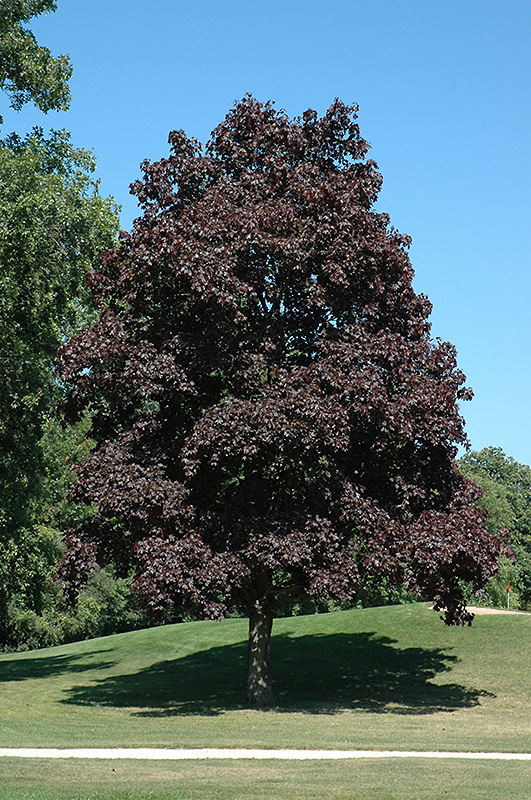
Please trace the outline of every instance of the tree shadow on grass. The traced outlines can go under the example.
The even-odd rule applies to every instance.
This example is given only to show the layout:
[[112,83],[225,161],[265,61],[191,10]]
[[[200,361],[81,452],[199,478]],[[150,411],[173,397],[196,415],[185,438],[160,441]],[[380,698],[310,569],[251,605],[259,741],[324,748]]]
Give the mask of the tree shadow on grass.
[[[351,634],[310,635],[298,637],[279,635],[273,637],[271,647],[274,682],[279,704],[277,710],[329,713],[345,709],[375,710],[405,714],[431,713],[475,706],[487,692],[453,683],[436,684],[432,680],[442,673],[451,671],[458,658],[442,649],[411,648],[401,649],[394,646],[395,640],[368,632]],[[109,677],[88,686],[78,686],[69,690],[65,703],[130,708],[133,714],[143,716],[162,716],[186,714],[217,715],[225,710],[243,708],[247,646],[244,642],[210,649],[174,660],[162,661],[132,674]]]
[[0,682],[22,681],[28,679],[37,679],[51,677],[63,674],[67,672],[84,672],[112,667],[114,661],[98,662],[90,660],[90,656],[101,655],[100,651],[85,652],[78,656],[70,655],[36,656],[20,658],[4,659],[0,660]]

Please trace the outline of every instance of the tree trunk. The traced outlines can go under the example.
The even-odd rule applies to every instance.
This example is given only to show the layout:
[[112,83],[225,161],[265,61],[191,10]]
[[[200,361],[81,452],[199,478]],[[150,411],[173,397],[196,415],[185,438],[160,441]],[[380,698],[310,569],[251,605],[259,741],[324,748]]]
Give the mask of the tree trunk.
[[272,614],[259,609],[253,608],[249,616],[249,631],[246,700],[251,706],[263,707],[273,705],[275,700],[272,688],[270,660],[270,641],[273,619]]

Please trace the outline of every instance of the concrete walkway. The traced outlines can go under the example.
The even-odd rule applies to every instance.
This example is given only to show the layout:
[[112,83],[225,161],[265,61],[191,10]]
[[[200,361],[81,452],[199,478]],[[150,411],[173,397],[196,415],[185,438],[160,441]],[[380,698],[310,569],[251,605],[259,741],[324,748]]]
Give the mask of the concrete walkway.
[[215,759],[265,759],[322,760],[392,758],[470,759],[481,760],[508,760],[531,761],[531,753],[469,752],[437,751],[358,750],[306,750],[284,749],[216,749],[212,748],[190,749],[115,748],[57,749],[35,748],[0,748],[0,757],[43,758],[49,759],[53,758],[68,759],[72,758],[91,759],[184,760]]

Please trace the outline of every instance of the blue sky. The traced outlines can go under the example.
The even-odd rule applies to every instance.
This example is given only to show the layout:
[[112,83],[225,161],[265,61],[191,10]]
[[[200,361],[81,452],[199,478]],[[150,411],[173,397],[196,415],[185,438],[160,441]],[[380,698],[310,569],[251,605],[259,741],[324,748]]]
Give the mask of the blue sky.
[[519,461],[531,464],[531,262],[529,238],[531,215],[531,2],[525,0],[231,0],[59,0],[57,13],[35,19],[31,26],[40,41],[56,54],[69,52],[74,66],[71,110],[45,116],[29,108],[17,114],[4,110],[4,132],[29,130],[33,124],[71,130],[74,143],[95,152],[102,191],[122,205],[122,227],[129,230],[137,209],[127,187],[139,176],[139,162],[168,155],[167,132],[180,127],[203,142],[237,99],[249,92],[262,101],[272,99],[292,117],[311,107],[322,113],[336,96],[360,105],[359,122],[385,180],[378,206],[390,214],[393,226],[413,237],[411,252],[416,290],[427,294],[433,304],[433,334],[458,346],[459,361],[476,398],[462,407],[473,449],[495,444]]

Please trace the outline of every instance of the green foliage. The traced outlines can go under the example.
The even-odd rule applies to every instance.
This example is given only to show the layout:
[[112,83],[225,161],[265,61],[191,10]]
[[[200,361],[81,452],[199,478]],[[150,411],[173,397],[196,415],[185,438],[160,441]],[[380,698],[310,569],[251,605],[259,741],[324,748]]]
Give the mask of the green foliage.
[[5,390],[0,399],[0,528],[14,530],[32,523],[30,500],[41,492],[42,456],[39,445],[44,421],[57,397],[58,388],[54,378],[53,362],[59,343],[86,318],[89,300],[83,283],[84,275],[93,264],[99,252],[113,243],[117,227],[116,208],[111,200],[101,198],[91,178],[94,164],[91,154],[72,147],[67,132],[53,132],[47,140],[38,129],[26,138],[11,136],[0,144],[0,381]]
[[52,415],[45,419],[43,425],[43,435],[40,441],[43,463],[43,474],[41,480],[41,493],[35,513],[42,523],[60,531],[72,530],[93,514],[92,507],[67,501],[67,494],[75,479],[74,466],[89,456],[94,444],[87,434],[91,423],[90,414],[85,414],[78,424],[63,428],[56,417]]
[[490,580],[486,588],[487,597],[490,603],[500,606],[506,606],[506,588],[509,583],[511,587],[511,604],[517,608],[527,609],[531,607],[531,467],[519,463],[505,454],[501,448],[490,446],[478,452],[472,450],[460,460],[459,469],[464,476],[474,481],[484,491],[480,504],[488,512],[487,523],[492,534],[504,528],[508,531],[510,544],[515,554],[515,563],[503,558],[500,563],[500,575]]
[[18,111],[26,102],[33,102],[42,111],[46,113],[50,110],[67,110],[71,98],[68,82],[72,74],[72,68],[68,57],[64,55],[54,58],[48,48],[39,45],[33,33],[24,25],[32,18],[40,14],[57,10],[57,0],[2,0],[0,19],[0,88],[4,90],[10,98],[10,106]]
[[485,447],[479,452],[471,451],[462,458],[459,465],[461,473],[475,482],[484,490],[483,504],[489,513],[488,523],[492,530],[506,527],[515,531],[521,537],[529,537],[531,530],[531,467],[519,463],[505,454],[500,447]]
[[0,641],[8,638],[6,617],[8,605],[15,603],[19,606],[39,613],[42,609],[44,596],[50,584],[55,568],[55,564],[61,552],[56,532],[43,526],[36,526],[30,529],[20,528],[12,536],[2,541],[2,557],[0,561]]
[[7,607],[7,619],[4,650],[29,650],[97,637],[148,626],[149,620],[130,590],[131,579],[116,578],[111,569],[98,569],[89,579],[86,587],[80,592],[76,606],[72,609],[64,605],[61,590],[49,580],[40,595],[40,607],[38,612],[19,599]]
[[[0,141],[0,385],[0,518],[0,646],[35,646],[64,640],[76,626],[80,636],[87,627],[79,615],[74,621],[52,619],[60,597],[51,581],[62,545],[59,530],[80,524],[91,512],[91,508],[67,507],[66,492],[73,479],[72,466],[90,451],[91,443],[86,437],[86,420],[65,433],[53,419],[54,409],[62,391],[54,376],[54,361],[59,343],[92,319],[93,305],[83,279],[102,251],[114,245],[118,228],[117,208],[112,200],[101,198],[92,175],[96,165],[92,153],[72,147],[67,131],[52,131],[46,138],[41,129],[34,129],[26,138],[13,134]],[[0,0],[0,88],[9,96],[11,107],[17,110],[31,101],[43,112],[67,109],[70,99],[68,81],[73,71],[67,56],[53,57],[48,49],[39,45],[27,24],[34,16],[56,10],[56,0]]]
[[520,571],[518,561],[514,562],[510,559],[503,556],[500,560],[500,568],[499,575],[491,579],[487,585],[486,590],[489,605],[500,608],[506,608],[507,604],[507,585],[510,585],[510,608],[515,609],[525,607],[525,602],[520,589]]
[[75,508],[66,513],[64,500],[58,498],[71,480],[70,464],[91,446],[85,439],[83,424],[63,436],[51,418],[61,390],[54,376],[54,357],[61,341],[91,317],[91,307],[83,276],[94,263],[100,251],[114,244],[118,223],[113,200],[101,198],[91,176],[95,166],[91,154],[73,147],[66,132],[52,132],[47,139],[39,129],[23,139],[14,135],[0,142],[0,382],[3,388],[0,399],[0,543],[4,550],[0,575],[0,628],[4,625],[7,606],[15,600],[17,606],[39,613],[39,597],[48,581],[49,563],[47,544],[43,552],[42,525],[52,528],[81,519]]
[[71,641],[102,636],[146,626],[149,623],[138,602],[130,593],[131,579],[117,578],[110,569],[99,569],[89,577],[86,588],[80,592],[75,610],[70,613],[70,617],[65,629],[65,641]]

